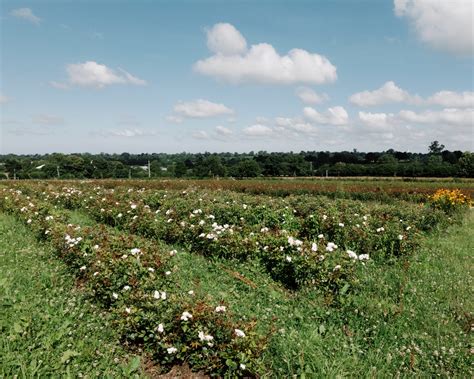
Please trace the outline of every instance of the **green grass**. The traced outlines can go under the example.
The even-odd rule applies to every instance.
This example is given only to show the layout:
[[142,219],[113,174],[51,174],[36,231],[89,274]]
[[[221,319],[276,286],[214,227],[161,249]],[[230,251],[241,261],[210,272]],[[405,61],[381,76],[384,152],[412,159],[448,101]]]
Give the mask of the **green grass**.
[[[257,319],[262,325],[275,327],[263,359],[271,377],[388,377],[472,377],[474,373],[470,361],[469,331],[472,326],[473,302],[471,292],[473,277],[472,252],[474,248],[474,212],[470,211],[463,225],[458,225],[423,238],[423,247],[409,259],[380,264],[372,262],[360,267],[360,282],[355,292],[350,292],[336,305],[316,291],[302,290],[296,293],[288,291],[276,284],[253,262],[244,263],[207,259],[201,256],[180,250],[176,260],[177,285],[184,290],[193,289],[198,296],[210,297],[217,302],[224,301],[233,313],[245,319]],[[113,360],[118,357],[121,362],[127,361],[126,354],[116,343],[117,339],[103,315],[83,298],[64,268],[46,247],[36,245],[26,229],[10,217],[0,216],[0,277],[2,304],[1,369],[0,376],[10,376],[14,373],[22,373],[26,377],[35,376],[34,370],[39,361],[43,361],[36,376],[69,374],[74,378],[79,373],[93,375],[126,376],[124,369]],[[70,221],[83,225],[95,225],[94,221],[81,212],[70,212]],[[80,353],[64,364],[61,359],[68,350]],[[103,357],[96,356],[95,350],[102,351]]]
[[112,378],[140,376],[140,359],[120,346],[118,338],[110,324],[106,314],[101,312],[76,289],[73,277],[67,272],[67,268],[56,258],[48,246],[38,244],[25,226],[11,216],[0,213],[0,378],[89,377],[108,377]]

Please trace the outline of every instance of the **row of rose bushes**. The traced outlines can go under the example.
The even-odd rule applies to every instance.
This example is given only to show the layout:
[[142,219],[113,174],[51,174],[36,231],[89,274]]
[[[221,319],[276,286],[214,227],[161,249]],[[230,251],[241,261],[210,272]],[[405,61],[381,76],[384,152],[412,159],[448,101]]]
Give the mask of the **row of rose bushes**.
[[366,204],[356,201],[331,201],[326,198],[303,197],[275,198],[264,196],[248,196],[225,191],[214,193],[200,190],[172,191],[90,188],[81,186],[63,188],[49,193],[50,201],[65,207],[86,211],[98,221],[139,234],[172,243],[179,243],[192,251],[206,256],[243,259],[259,259],[273,278],[292,288],[310,284],[336,292],[354,279],[352,273],[354,267],[360,260],[373,259],[381,260],[408,254],[417,246],[417,230],[424,226],[429,214],[436,214],[435,220],[445,216],[442,212],[413,205],[402,208],[385,205]]
[[126,340],[143,345],[164,366],[188,362],[195,370],[203,370],[215,376],[237,376],[256,375],[263,370],[259,357],[267,344],[267,337],[256,334],[254,322],[238,321],[225,304],[212,302],[208,297],[199,296],[187,288],[180,288],[173,279],[177,274],[173,261],[176,251],[167,251],[164,246],[145,238],[119,232],[113,228],[102,226],[82,227],[68,223],[68,213],[50,203],[47,192],[27,195],[20,190],[4,188],[0,200],[0,209],[18,216],[38,237],[51,243],[58,255],[65,261],[89,294],[113,315],[114,322]]

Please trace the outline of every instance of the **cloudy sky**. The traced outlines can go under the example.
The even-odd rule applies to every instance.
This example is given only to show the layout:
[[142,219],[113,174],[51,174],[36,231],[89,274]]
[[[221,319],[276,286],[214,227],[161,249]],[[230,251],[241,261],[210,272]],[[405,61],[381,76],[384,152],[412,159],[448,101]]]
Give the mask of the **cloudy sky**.
[[474,150],[473,35],[473,8],[471,0],[431,0],[223,1],[16,1],[2,0],[1,5],[1,64],[0,71],[1,153],[90,152],[179,152],[341,150],[379,151],[391,148],[404,151],[426,151],[430,141],[438,140],[452,150]]

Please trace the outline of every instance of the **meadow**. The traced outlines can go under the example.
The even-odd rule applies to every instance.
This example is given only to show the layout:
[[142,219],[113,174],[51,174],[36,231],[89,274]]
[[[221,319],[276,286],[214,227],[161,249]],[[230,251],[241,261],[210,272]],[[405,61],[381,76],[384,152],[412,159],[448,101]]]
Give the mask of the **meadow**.
[[[187,366],[202,376],[237,377],[351,377],[419,376],[472,377],[470,335],[473,326],[472,261],[474,218],[470,200],[474,187],[471,181],[299,180],[176,180],[0,181],[1,268],[0,287],[2,297],[1,376],[69,375],[74,376],[153,376]],[[75,339],[65,332],[57,336],[58,325],[65,323]],[[45,351],[39,348],[42,340],[51,341]]]

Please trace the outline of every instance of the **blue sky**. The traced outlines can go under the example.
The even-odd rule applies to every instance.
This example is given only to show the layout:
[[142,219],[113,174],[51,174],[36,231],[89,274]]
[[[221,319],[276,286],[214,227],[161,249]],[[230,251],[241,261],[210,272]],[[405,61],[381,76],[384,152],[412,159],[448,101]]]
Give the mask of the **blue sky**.
[[29,2],[4,0],[1,5],[1,72],[0,97],[2,153],[91,152],[149,152],[350,150],[377,151],[391,148],[410,151],[425,151],[432,140],[439,140],[452,150],[473,150],[474,139],[473,46],[472,4],[466,0],[278,1],[39,1]]

